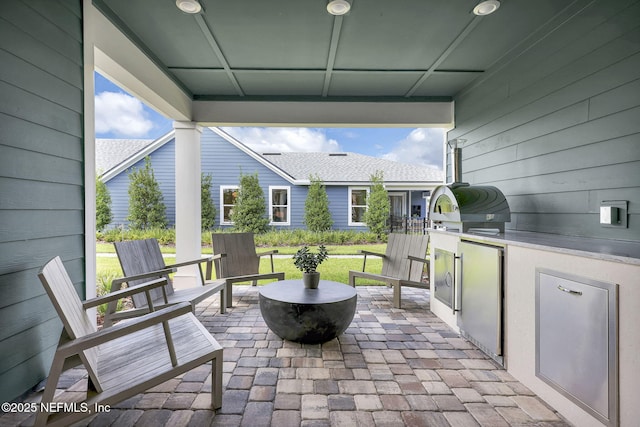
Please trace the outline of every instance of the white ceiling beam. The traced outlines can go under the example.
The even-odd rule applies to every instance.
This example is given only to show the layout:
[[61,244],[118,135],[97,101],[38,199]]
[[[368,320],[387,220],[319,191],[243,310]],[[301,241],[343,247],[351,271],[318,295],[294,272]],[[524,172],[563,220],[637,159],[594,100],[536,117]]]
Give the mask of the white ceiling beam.
[[274,101],[193,101],[193,120],[206,126],[268,126],[315,127],[436,127],[451,129],[454,125],[454,102],[448,102],[333,102]]

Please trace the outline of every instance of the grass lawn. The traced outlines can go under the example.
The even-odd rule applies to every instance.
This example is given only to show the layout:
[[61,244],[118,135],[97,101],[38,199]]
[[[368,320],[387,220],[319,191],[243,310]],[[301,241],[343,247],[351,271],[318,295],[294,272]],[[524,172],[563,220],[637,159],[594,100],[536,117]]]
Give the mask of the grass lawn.
[[[321,275],[323,280],[329,280],[344,283],[348,283],[348,270],[362,270],[362,258],[340,258],[331,256],[317,268]],[[108,276],[121,277],[122,273],[117,257],[111,257],[97,256],[97,273],[99,278]],[[284,271],[286,279],[300,279],[302,276],[302,272],[295,268],[292,257],[274,258],[274,266],[276,271]],[[381,273],[382,263],[381,259],[374,257],[367,258],[367,272]],[[270,265],[268,257],[261,259],[260,272],[270,272]],[[175,263],[175,257],[165,257],[165,263],[170,264]],[[365,283],[362,279],[357,283]]]
[[[386,248],[386,243],[381,244],[370,244],[348,245],[326,245],[328,251],[330,255],[357,255],[361,249],[380,253],[384,253]],[[282,246],[280,247],[259,247],[256,249],[258,253],[270,250],[277,249],[279,254],[292,255],[302,246]],[[96,243],[96,253],[115,253],[114,245],[111,243]],[[165,254],[175,254],[176,251],[174,246],[161,246],[161,252]],[[204,254],[209,254],[212,252],[210,247],[205,246],[202,250]],[[310,249],[316,249],[312,245]]]

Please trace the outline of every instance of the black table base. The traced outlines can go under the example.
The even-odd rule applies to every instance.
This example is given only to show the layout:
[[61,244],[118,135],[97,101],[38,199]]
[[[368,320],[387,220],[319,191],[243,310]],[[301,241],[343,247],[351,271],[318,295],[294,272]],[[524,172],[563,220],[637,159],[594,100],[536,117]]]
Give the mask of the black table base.
[[327,342],[343,333],[352,321],[356,310],[357,296],[354,288],[344,284],[328,281],[321,281],[317,289],[306,289],[301,281],[291,280],[285,280],[266,285],[260,289],[259,302],[262,315],[268,327],[277,335],[286,340],[309,344],[315,344]]

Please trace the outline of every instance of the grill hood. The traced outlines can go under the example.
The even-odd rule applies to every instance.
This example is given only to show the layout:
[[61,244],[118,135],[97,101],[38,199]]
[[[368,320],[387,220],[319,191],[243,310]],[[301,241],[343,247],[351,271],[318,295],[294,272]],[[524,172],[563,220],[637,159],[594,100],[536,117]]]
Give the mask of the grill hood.
[[494,230],[504,233],[504,222],[510,222],[511,218],[510,208],[502,192],[494,186],[473,186],[466,183],[455,183],[437,187],[432,195],[429,210],[429,217],[434,227],[450,229],[466,232],[476,229],[481,229],[485,231]]

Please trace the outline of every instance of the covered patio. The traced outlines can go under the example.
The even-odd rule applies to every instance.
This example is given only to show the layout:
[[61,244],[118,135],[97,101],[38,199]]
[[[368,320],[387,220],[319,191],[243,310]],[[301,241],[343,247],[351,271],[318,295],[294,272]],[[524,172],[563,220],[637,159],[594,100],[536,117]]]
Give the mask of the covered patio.
[[[228,316],[215,315],[211,306],[199,306],[199,318],[225,346],[226,402],[212,422],[237,424],[286,418],[304,424],[365,424],[456,425],[543,424],[564,422],[542,399],[576,426],[636,425],[640,415],[637,398],[640,393],[640,286],[640,2],[636,0],[493,0],[484,4],[499,8],[491,14],[474,13],[475,0],[350,1],[351,10],[345,15],[329,14],[326,1],[294,0],[201,1],[194,15],[179,10],[174,0],[26,0],[0,3],[0,349],[0,402],[18,399],[47,377],[62,325],[37,277],[39,267],[59,255],[80,297],[95,297],[96,254],[95,247],[94,71],[98,71],[176,123],[177,262],[200,255],[200,126],[437,127],[448,129],[448,146],[461,146],[462,181],[497,187],[504,193],[512,212],[506,231],[527,241],[508,240],[504,302],[506,372],[455,335],[455,312],[440,303],[440,320],[432,315],[439,302],[408,293],[406,310],[392,310],[388,288],[362,288],[357,320],[342,338],[322,347],[291,347],[268,333],[257,312],[255,289],[249,287]],[[536,371],[536,315],[536,281],[541,268],[612,284],[611,329],[600,351],[607,356],[607,380],[600,382],[606,414],[598,413],[541,380]],[[111,415],[123,424],[208,424],[213,416],[196,392],[208,387],[197,370],[122,405],[131,409],[98,416],[96,425],[109,424]],[[452,253],[462,233],[431,231]],[[454,180],[449,152],[443,160],[448,183]],[[70,371],[67,393],[74,393],[78,371]],[[3,414],[1,423],[12,424],[20,414]]]
[[[219,298],[211,298],[197,306],[197,316],[224,347],[223,405],[219,411],[211,411],[211,365],[207,364],[115,406],[79,424],[94,426],[248,426],[404,426],[569,426],[563,417],[470,343],[462,338],[428,310],[429,294],[422,290],[406,289],[404,308],[394,310],[392,290],[384,286],[358,286],[358,309],[351,325],[340,337],[322,345],[306,345],[283,341],[268,329],[260,313],[257,288],[250,286],[235,286],[233,307],[224,316],[219,313]],[[60,399],[66,402],[78,397],[86,387],[86,370],[72,369],[61,380]],[[23,413],[0,415],[0,425],[32,426],[33,416]],[[40,393],[31,393],[24,401],[38,401]]]

